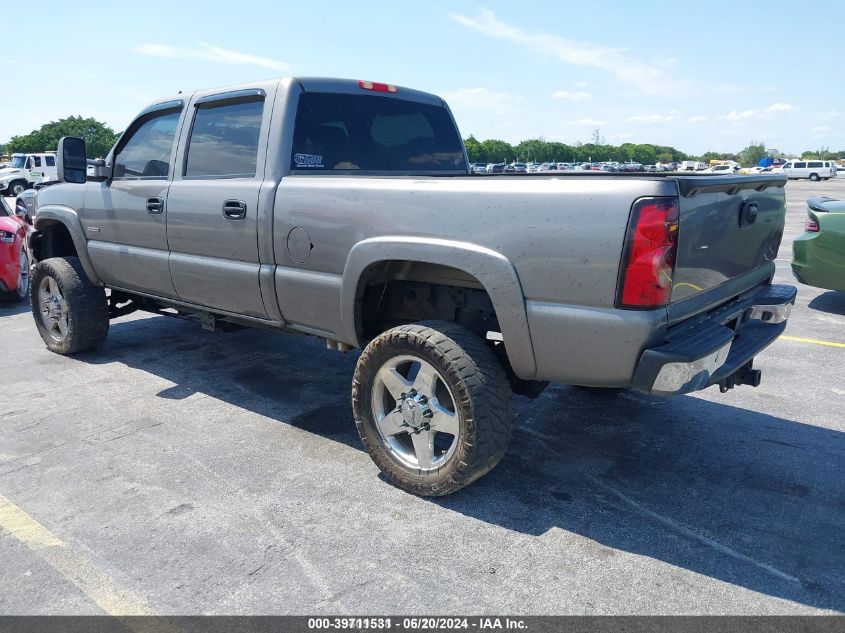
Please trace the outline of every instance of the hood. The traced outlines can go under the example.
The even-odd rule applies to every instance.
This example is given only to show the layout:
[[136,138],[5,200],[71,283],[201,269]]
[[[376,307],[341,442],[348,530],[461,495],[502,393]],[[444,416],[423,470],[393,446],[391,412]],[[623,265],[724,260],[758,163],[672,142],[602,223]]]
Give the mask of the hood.
[[0,169],[0,179],[4,179],[2,178],[15,175],[22,175],[23,170],[18,168],[7,167],[7,168]]

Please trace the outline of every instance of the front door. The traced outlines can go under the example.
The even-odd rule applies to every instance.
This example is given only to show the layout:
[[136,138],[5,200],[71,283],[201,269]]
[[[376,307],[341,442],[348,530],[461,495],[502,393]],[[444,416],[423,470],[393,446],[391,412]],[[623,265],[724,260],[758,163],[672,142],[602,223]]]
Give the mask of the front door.
[[259,287],[258,220],[258,201],[262,183],[269,111],[265,114],[265,99],[263,91],[245,91],[240,93],[205,96],[193,102],[190,136],[179,160],[180,169],[168,193],[168,236],[170,251],[170,271],[177,294],[184,301],[215,309],[267,319]]
[[107,285],[172,298],[177,297],[169,273],[167,234],[167,192],[170,185],[175,141],[183,106],[178,103],[143,114],[133,123],[116,148],[113,158],[113,178],[105,182],[88,182],[83,226],[88,242],[88,249],[94,268]]

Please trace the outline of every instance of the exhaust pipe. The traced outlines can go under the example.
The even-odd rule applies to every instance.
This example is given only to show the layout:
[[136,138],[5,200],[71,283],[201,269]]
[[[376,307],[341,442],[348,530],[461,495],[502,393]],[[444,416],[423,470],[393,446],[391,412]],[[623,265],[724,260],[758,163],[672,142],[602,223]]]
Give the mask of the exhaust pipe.
[[762,373],[761,370],[751,368],[754,361],[750,361],[734,373],[719,382],[720,392],[724,393],[736,386],[745,385],[756,387],[760,386]]

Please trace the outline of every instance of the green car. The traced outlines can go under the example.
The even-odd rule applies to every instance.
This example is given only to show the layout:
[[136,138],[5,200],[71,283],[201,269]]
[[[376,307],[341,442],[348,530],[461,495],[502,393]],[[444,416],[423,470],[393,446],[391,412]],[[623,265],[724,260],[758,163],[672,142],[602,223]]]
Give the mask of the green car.
[[805,225],[805,232],[794,240],[792,269],[795,277],[804,284],[832,290],[845,291],[845,202],[827,197],[808,199],[808,215]]

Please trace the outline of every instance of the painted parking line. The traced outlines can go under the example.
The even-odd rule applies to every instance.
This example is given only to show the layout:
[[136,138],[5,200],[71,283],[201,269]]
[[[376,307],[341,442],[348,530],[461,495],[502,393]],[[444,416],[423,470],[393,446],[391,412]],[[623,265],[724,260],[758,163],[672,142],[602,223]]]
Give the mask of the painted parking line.
[[779,338],[784,340],[812,344],[837,348],[845,348],[845,343],[806,338],[783,335],[779,337]]
[[123,588],[106,574],[70,548],[64,542],[4,496],[0,495],[0,527],[9,533],[60,573],[110,616],[126,616],[150,615],[154,612]]

